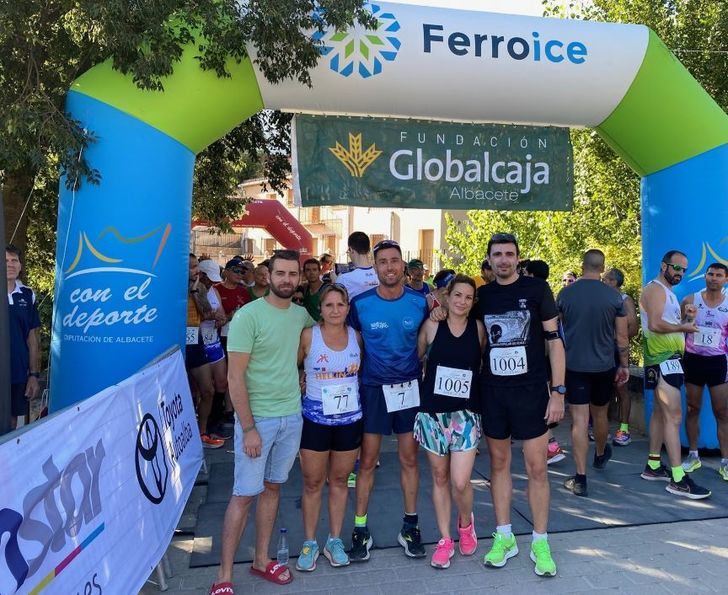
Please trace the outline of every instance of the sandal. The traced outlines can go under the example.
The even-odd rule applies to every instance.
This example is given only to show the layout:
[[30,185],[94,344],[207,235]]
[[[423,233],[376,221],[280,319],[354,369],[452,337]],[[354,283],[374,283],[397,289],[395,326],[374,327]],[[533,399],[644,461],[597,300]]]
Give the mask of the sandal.
[[209,591],[209,595],[234,595],[233,583],[229,582],[214,583]]
[[[265,571],[263,571],[251,566],[250,573],[254,575],[276,584],[281,585],[289,584],[293,580],[293,576],[288,566],[272,561],[271,560],[266,567]],[[287,570],[289,574],[288,579],[283,579],[281,576]]]

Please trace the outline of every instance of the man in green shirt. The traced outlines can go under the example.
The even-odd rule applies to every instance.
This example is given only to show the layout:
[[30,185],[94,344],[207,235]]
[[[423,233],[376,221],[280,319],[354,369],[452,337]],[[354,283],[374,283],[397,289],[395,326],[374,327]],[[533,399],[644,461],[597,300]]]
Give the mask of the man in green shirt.
[[304,308],[291,303],[292,294],[299,283],[299,256],[295,250],[279,250],[270,260],[270,293],[240,309],[231,321],[228,339],[229,368],[228,377],[230,394],[237,418],[234,443],[235,465],[233,493],[226,512],[223,528],[221,565],[211,592],[227,587],[232,588],[233,560],[246,524],[249,511],[256,499],[256,550],[251,572],[277,584],[288,584],[293,578],[288,566],[277,564],[268,557],[269,545],[278,509],[280,485],[285,483],[299,448],[302,426],[300,388],[297,366],[297,356],[301,331],[315,323]]
[[319,292],[324,284],[321,278],[321,265],[317,259],[312,258],[305,261],[303,265],[303,272],[306,282],[304,286],[304,294],[303,305],[314,320],[319,321],[321,316],[320,311],[320,296]]

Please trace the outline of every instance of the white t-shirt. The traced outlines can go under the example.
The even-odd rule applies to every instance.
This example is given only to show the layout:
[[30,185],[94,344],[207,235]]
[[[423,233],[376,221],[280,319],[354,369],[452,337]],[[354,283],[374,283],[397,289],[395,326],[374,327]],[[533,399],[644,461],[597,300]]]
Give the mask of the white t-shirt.
[[373,267],[359,267],[350,272],[344,273],[337,277],[336,282],[342,284],[347,290],[350,301],[358,295],[370,289],[379,285],[379,281]]

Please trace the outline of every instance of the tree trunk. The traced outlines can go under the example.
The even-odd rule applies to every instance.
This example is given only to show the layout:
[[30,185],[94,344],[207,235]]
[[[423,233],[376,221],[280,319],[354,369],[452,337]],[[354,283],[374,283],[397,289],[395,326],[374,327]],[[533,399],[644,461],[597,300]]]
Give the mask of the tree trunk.
[[30,204],[23,215],[23,209],[32,189],[34,180],[33,172],[29,169],[21,169],[7,172],[5,176],[4,185],[5,240],[24,251],[27,241],[27,230]]

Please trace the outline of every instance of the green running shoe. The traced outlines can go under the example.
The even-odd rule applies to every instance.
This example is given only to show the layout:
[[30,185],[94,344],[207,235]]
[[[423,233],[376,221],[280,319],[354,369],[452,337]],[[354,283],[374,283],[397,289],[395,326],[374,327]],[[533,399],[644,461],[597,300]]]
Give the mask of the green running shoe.
[[539,576],[543,576],[552,577],[556,575],[556,565],[552,558],[549,545],[547,539],[539,539],[531,544],[530,558],[535,563],[534,572]]
[[492,534],[494,539],[491,549],[486,554],[483,559],[483,564],[486,566],[500,568],[504,566],[509,558],[516,556],[519,552],[514,534],[511,534],[510,538],[500,533],[496,532]]
[[721,464],[718,471],[720,476],[723,480],[728,481],[728,463],[724,463],[726,464]]
[[702,464],[700,458],[693,455],[689,455],[682,464],[683,470],[687,473],[691,473],[701,468]]

